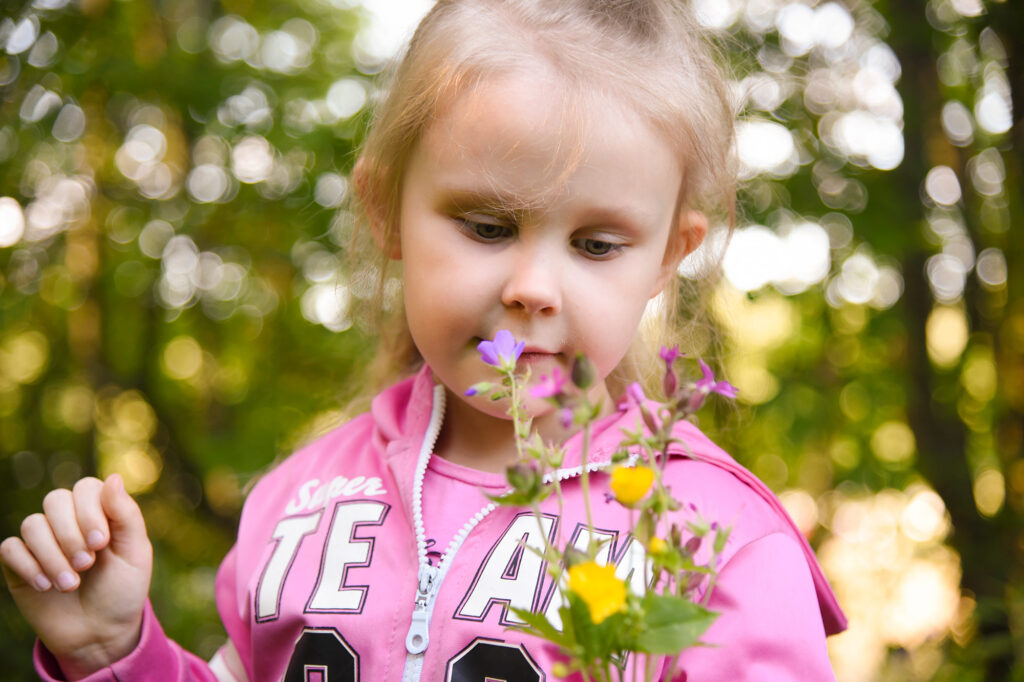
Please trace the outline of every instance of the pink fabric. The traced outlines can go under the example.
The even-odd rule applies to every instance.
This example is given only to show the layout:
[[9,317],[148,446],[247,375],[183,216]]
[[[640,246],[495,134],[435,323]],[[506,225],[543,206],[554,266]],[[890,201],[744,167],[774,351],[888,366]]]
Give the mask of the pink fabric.
[[[139,645],[129,655],[110,666],[83,678],[81,682],[128,682],[136,680],[160,680],[164,682],[215,682],[216,678],[210,670],[205,661],[176,645],[167,638],[153,612],[151,605],[147,602],[144,612],[141,635]],[[37,640],[34,650],[35,667],[40,678],[46,682],[54,682],[66,680],[57,662],[49,651]]]
[[[447,548],[450,541],[466,522],[466,509],[472,509],[474,513],[490,501],[485,494],[500,495],[507,486],[505,476],[497,473],[485,472],[454,464],[438,457],[432,457],[427,469],[423,489],[423,519],[428,546],[428,555],[432,564],[436,566],[441,555]],[[459,500],[459,504],[452,504],[452,500]]]
[[[433,406],[433,379],[427,369],[379,395],[370,411],[289,457],[256,485],[243,508],[237,543],[223,562],[217,578],[217,604],[228,633],[252,682],[282,681],[290,665],[329,665],[330,679],[401,680],[407,659],[405,644],[415,597],[418,570],[411,507],[415,466]],[[680,662],[688,680],[833,680],[825,646],[825,633],[841,630],[846,623],[808,545],[769,490],[690,425],[681,425],[677,435],[687,443],[693,458],[675,452],[665,472],[676,497],[695,506],[705,518],[734,526],[711,603],[722,615],[706,637],[720,646],[687,651]],[[422,681],[479,680],[488,676],[511,680],[538,679],[532,670],[550,671],[554,652],[537,640],[506,628],[514,621],[507,604],[544,609],[552,599],[551,581],[544,567],[518,545],[541,531],[536,521],[525,511],[499,507],[469,533],[438,592],[429,631],[430,644],[420,659]],[[210,680],[211,671],[164,636],[148,609],[142,643],[130,656],[89,680]],[[431,498],[424,511],[428,534],[449,535],[481,510],[478,484],[492,479],[445,462],[436,462],[426,484],[428,493],[445,496],[440,506]],[[603,499],[609,477],[601,473],[592,477],[594,525],[609,538],[608,553],[623,577],[630,571],[642,581],[642,556],[628,534],[630,512]],[[584,508],[577,480],[564,484],[565,507],[559,517],[554,498],[545,503],[545,532],[563,541],[583,542]],[[637,427],[638,411],[625,409],[602,420],[593,429],[592,461],[608,461],[624,430]],[[581,463],[580,437],[568,441],[566,467]],[[45,650],[36,659],[41,673],[48,671]],[[451,537],[436,537],[443,552]]]

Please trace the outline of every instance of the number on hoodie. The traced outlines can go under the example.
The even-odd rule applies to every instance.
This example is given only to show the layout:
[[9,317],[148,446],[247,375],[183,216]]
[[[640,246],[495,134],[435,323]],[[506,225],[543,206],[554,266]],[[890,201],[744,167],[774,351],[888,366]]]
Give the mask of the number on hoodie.
[[492,640],[477,638],[449,662],[446,677],[446,682],[541,682],[545,675],[531,658],[523,646]]
[[283,682],[356,682],[359,678],[358,656],[349,646],[335,628],[306,628],[296,645],[289,663]]
[[[478,637],[449,662],[444,682],[543,682],[545,675],[532,659],[523,646]],[[356,682],[359,678],[358,656],[349,646],[335,628],[306,628],[297,643],[288,666],[283,682]]]

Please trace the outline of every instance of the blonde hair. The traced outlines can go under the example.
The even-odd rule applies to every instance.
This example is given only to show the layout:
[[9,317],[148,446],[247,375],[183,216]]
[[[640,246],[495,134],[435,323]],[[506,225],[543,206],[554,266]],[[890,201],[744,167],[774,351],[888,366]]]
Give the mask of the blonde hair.
[[[354,231],[361,244],[353,249],[355,267],[367,267],[366,251],[375,243],[378,256],[373,266],[380,278],[377,299],[380,345],[368,378],[374,389],[414,370],[421,361],[397,305],[385,313],[380,305],[389,276],[388,247],[397,239],[402,183],[408,159],[427,128],[456,98],[489,77],[543,64],[560,76],[567,86],[567,107],[583,118],[592,99],[611,96],[638,112],[657,129],[676,152],[684,177],[675,212],[694,209],[722,217],[730,232],[735,221],[732,145],[734,113],[723,76],[708,37],[684,6],[672,0],[439,0],[419,25],[409,45],[385,84],[358,162],[356,215],[363,227]],[[646,316],[633,347],[608,381],[614,394],[636,379],[653,388],[660,384],[656,348],[677,341],[702,320],[706,283],[673,277],[658,301],[660,312]],[[374,224],[374,240],[368,240],[367,221]]]

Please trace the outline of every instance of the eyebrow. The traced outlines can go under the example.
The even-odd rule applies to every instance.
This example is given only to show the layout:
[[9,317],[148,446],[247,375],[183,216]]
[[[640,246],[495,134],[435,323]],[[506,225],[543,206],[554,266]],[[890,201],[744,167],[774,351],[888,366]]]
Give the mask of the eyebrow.
[[[496,217],[522,222],[543,208],[543,198],[538,198],[530,201],[519,195],[512,193],[503,193],[497,190],[483,190],[453,187],[443,189],[443,202],[459,211],[480,211]],[[632,230],[641,230],[648,226],[654,227],[657,219],[648,211],[636,210],[614,205],[587,206],[581,213],[581,220],[595,226],[603,224],[619,226]]]
[[482,211],[497,217],[506,217],[519,222],[541,209],[542,201],[537,199],[528,202],[523,196],[512,193],[504,193],[494,189],[488,190],[481,190],[461,188],[444,188],[442,192],[443,202],[460,211]]

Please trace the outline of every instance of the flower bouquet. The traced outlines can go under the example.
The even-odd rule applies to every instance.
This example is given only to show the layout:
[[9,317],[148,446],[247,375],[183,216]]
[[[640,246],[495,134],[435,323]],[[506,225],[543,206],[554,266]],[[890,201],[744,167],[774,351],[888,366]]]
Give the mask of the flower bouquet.
[[522,405],[525,394],[552,402],[563,427],[581,430],[583,457],[580,479],[590,540],[581,549],[577,543],[559,547],[547,537],[541,551],[560,600],[557,623],[541,612],[512,608],[523,624],[520,629],[556,645],[563,657],[553,671],[559,678],[577,674],[583,679],[605,682],[624,678],[625,661],[634,655],[634,675],[642,668],[645,680],[651,680],[660,657],[670,659],[663,678],[671,679],[678,654],[695,644],[718,615],[706,607],[715,582],[717,563],[729,535],[729,528],[704,520],[691,504],[685,521],[680,522],[683,503],[673,497],[664,479],[669,445],[687,446],[673,435],[676,422],[690,418],[712,393],[734,398],[737,390],[725,381],[717,381],[707,364],[698,360],[703,377],[695,382],[681,382],[675,366],[682,355],[677,348],[663,348],[665,403],[649,401],[638,384],[629,386],[626,399],[638,406],[642,419],[634,431],[623,431],[623,438],[606,468],[610,475],[608,501],[629,509],[632,536],[646,549],[642,590],[630,589],[604,554],[593,521],[590,490],[590,430],[603,408],[588,399],[586,392],[596,379],[593,367],[583,355],[577,355],[568,374],[557,368],[533,383],[529,375],[517,374],[517,361],[525,346],[504,329],[477,347],[484,362],[494,367],[500,377],[496,381],[476,383],[467,393],[507,401],[515,430],[518,461],[506,471],[510,491],[493,499],[497,504],[530,508],[540,522],[542,502],[555,494],[561,513],[562,499],[560,470],[565,452],[560,447],[541,441]]

